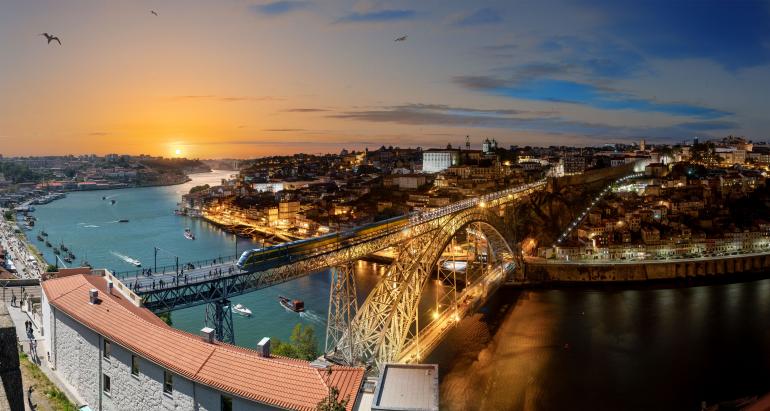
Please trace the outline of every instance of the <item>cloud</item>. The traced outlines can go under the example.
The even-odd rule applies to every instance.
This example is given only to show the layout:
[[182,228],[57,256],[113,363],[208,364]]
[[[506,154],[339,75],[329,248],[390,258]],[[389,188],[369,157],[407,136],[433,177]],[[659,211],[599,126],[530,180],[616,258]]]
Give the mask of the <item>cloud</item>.
[[335,23],[367,23],[388,22],[411,19],[415,17],[417,13],[413,10],[407,9],[383,9],[381,10],[376,10],[357,12],[353,12],[338,19]]
[[89,135],[92,136],[107,136],[111,134],[107,132],[106,132],[90,132]]
[[305,129],[295,128],[275,128],[271,129],[263,129],[263,131],[270,132],[296,132],[305,131]]
[[493,95],[525,100],[577,104],[605,110],[630,110],[642,112],[657,112],[677,116],[695,117],[705,119],[713,119],[732,115],[733,113],[701,105],[679,102],[660,102],[654,99],[644,99],[631,94],[587,83],[547,78],[523,79],[514,78],[508,81],[495,77],[473,76],[461,76],[454,78],[454,82],[460,86]]
[[629,42],[647,54],[661,58],[703,58],[711,60],[731,70],[762,65],[770,62],[770,7],[766,1],[699,1],[695,2],[654,0],[645,1],[629,0],[604,0],[585,2],[587,7],[596,8],[597,12],[604,14],[602,31]]
[[381,123],[390,123],[414,126],[424,126],[429,125],[446,127],[469,128],[493,128],[544,133],[608,138],[634,139],[642,137],[664,140],[676,140],[691,137],[696,134],[708,137],[710,131],[723,131],[736,128],[737,124],[725,121],[713,121],[685,122],[672,125],[655,127],[631,127],[619,126],[566,119],[559,116],[545,116],[540,113],[506,109],[490,109],[468,108],[431,104],[407,104],[395,106],[385,106],[369,110],[351,111],[330,115],[329,117],[348,120]]
[[502,13],[497,10],[489,8],[482,8],[458,17],[452,22],[452,25],[460,27],[478,26],[482,25],[497,24],[503,21]]
[[260,101],[273,101],[284,100],[278,97],[266,96],[255,97],[249,96],[229,96],[207,95],[181,95],[171,97],[172,100],[177,100],[202,101],[207,100],[211,101],[228,102]]
[[287,112],[306,113],[321,112],[325,112],[329,110],[317,108],[291,108],[293,109],[287,109],[282,111]]
[[310,4],[310,1],[290,0],[278,0],[280,1],[275,1],[258,5],[251,6],[254,11],[264,15],[275,16],[287,14],[291,12],[307,8]]

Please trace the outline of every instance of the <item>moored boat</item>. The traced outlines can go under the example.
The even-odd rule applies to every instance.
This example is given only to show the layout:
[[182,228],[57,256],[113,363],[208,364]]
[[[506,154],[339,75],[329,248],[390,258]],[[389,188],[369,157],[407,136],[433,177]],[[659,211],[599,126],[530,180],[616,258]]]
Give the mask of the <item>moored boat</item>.
[[189,240],[195,240],[195,236],[191,231],[189,228],[186,228],[184,232],[184,237]]

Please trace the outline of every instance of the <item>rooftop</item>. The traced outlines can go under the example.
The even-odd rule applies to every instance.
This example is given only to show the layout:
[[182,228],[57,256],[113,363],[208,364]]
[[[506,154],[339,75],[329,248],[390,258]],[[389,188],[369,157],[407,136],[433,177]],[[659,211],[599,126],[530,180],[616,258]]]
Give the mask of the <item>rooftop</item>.
[[438,366],[434,364],[386,364],[381,371],[371,410],[392,410],[431,411],[439,409],[438,390]]
[[[188,379],[246,399],[287,409],[306,410],[315,410],[317,403],[327,396],[330,386],[336,386],[340,392],[340,398],[351,398],[347,408],[351,410],[364,375],[364,369],[333,366],[330,373],[325,369],[314,368],[306,361],[273,356],[268,358],[262,357],[254,350],[217,342],[208,344],[198,336],[175,329],[167,325],[149,310],[135,306],[117,290],[108,294],[106,281],[102,276],[87,274],[77,274],[44,281],[42,287],[50,304],[90,329],[129,350]],[[89,304],[89,290],[93,288],[99,289],[99,303]]]

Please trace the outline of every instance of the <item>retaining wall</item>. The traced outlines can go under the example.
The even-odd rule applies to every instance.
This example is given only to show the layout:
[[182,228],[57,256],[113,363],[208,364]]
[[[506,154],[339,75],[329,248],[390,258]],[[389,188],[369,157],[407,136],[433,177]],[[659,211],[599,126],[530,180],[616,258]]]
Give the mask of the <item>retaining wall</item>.
[[526,261],[523,272],[517,278],[517,283],[580,282],[633,282],[695,278],[704,278],[734,275],[744,273],[753,273],[770,270],[770,254],[762,255],[734,256],[704,260],[649,261],[647,262],[614,264],[600,263],[550,263],[534,261]]

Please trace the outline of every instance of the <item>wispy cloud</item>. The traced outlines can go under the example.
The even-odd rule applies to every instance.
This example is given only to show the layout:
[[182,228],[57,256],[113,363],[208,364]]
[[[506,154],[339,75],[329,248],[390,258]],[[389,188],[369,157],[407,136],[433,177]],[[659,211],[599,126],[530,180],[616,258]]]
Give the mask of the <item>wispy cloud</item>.
[[291,108],[293,109],[287,109],[282,111],[286,112],[305,113],[323,112],[330,111],[326,109],[316,108]]
[[272,16],[284,15],[289,13],[309,7],[311,3],[309,1],[293,0],[280,0],[267,3],[255,5],[251,5],[251,9],[260,14]]
[[339,18],[335,23],[369,23],[388,22],[411,19],[416,17],[416,11],[409,9],[384,9],[380,10],[375,10],[359,12],[354,12]]
[[707,135],[711,132],[720,132],[737,128],[737,124],[727,121],[707,121],[685,122],[672,125],[655,127],[628,127],[567,119],[557,116],[534,112],[524,112],[519,110],[466,108],[431,104],[408,104],[397,106],[386,106],[369,110],[352,111],[335,114],[329,117],[358,121],[407,125],[454,127],[463,128],[493,128],[554,134],[575,135],[590,137],[621,138],[631,138],[646,137],[660,139],[678,139],[690,137],[696,134]]
[[732,115],[733,113],[701,105],[682,102],[662,102],[655,100],[644,99],[631,94],[592,84],[565,80],[560,80],[548,78],[504,80],[496,77],[474,76],[462,76],[453,78],[456,83],[466,88],[483,92],[489,94],[525,100],[577,104],[605,110],[631,110],[643,112],[657,112],[677,116],[695,117],[705,119],[714,119]]
[[503,17],[501,11],[490,8],[481,8],[474,11],[458,16],[452,21],[452,25],[459,27],[464,27],[497,24],[503,22]]
[[94,136],[106,136],[111,134],[107,132],[103,132],[99,131],[101,132],[91,132],[87,135]]
[[190,101],[205,101],[234,102],[257,101],[276,101],[283,100],[282,98],[267,96],[231,96],[209,95],[180,95],[178,96],[172,96],[171,99],[181,101],[187,100]]
[[297,128],[274,128],[270,129],[264,129],[261,131],[272,132],[296,132],[305,131],[305,129]]

